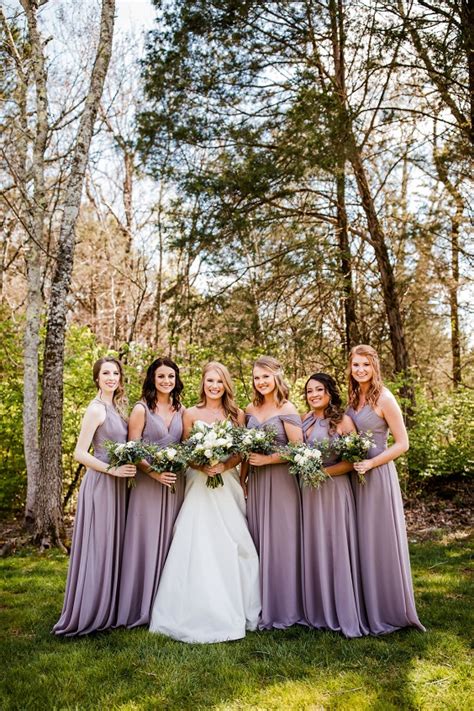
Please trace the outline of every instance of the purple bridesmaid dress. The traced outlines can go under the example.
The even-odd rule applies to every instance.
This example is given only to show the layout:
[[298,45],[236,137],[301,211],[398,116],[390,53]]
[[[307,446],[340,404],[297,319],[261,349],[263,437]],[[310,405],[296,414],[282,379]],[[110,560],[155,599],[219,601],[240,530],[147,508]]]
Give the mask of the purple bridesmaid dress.
[[[149,624],[153,602],[157,591],[161,574],[170,546],[174,523],[183,501],[185,484],[183,475],[178,476],[174,493],[168,488],[141,471],[137,471],[136,486],[131,490],[126,522],[120,583],[117,626],[132,627]],[[182,421],[183,407],[174,414],[168,429],[162,417],[150,411],[145,402],[139,401],[145,411],[145,425],[142,436],[142,441],[165,447],[181,440],[183,426]]]
[[[79,491],[65,595],[61,617],[53,628],[55,634],[68,636],[81,635],[113,626],[116,619],[117,599],[122,547],[125,524],[127,483],[126,479],[88,469],[82,481]],[[106,408],[106,420],[97,429],[93,438],[93,455],[103,462],[108,462],[108,456],[103,446],[104,440],[127,442],[127,424],[114,407],[96,399]]]
[[[306,621],[312,627],[340,632],[349,638],[362,636],[369,633],[366,621],[361,587],[354,498],[349,475],[343,474],[326,481],[318,490],[305,486],[302,490],[303,532],[303,601]],[[312,413],[302,424],[307,444],[335,438],[337,434],[328,434],[328,419],[316,418]],[[330,455],[323,460],[326,467],[339,462],[338,456]],[[312,426],[311,433],[306,434]]]
[[[356,474],[352,473],[352,482],[355,498],[363,591],[370,633],[375,635],[388,633],[411,625],[425,631],[418,618],[414,599],[403,505],[395,463],[391,461],[367,472],[365,485],[360,483]],[[359,432],[372,432],[375,446],[368,452],[368,458],[373,458],[387,448],[388,424],[369,405],[365,405],[358,413],[351,406],[346,412],[353,420]]]
[[[288,464],[281,463],[260,467],[250,467],[248,483],[247,514],[250,531],[259,555],[260,563],[260,586],[262,610],[259,622],[259,629],[284,629],[296,623],[305,624],[303,607],[301,573],[301,498],[298,484],[294,476],[288,473]],[[277,432],[277,445],[284,447],[288,442],[283,422],[302,427],[299,415],[280,415],[274,416],[261,423],[251,414],[247,419],[247,428],[273,427]]]

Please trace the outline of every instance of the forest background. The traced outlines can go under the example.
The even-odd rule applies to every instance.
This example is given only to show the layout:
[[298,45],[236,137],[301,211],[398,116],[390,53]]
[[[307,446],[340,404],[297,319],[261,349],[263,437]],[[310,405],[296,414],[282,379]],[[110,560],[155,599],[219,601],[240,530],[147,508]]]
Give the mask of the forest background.
[[411,448],[399,467],[404,487],[428,487],[435,477],[471,477],[474,466],[473,423],[472,243],[469,238],[472,221],[472,149],[474,142],[474,23],[472,5],[465,0],[256,2],[249,0],[166,0],[153,2],[154,28],[146,35],[112,19],[123,2],[9,1],[2,11],[2,230],[0,257],[2,379],[0,385],[1,458],[0,507],[5,517],[20,513],[36,541],[44,547],[62,542],[64,512],[72,511],[83,471],[71,457],[82,413],[94,393],[90,369],[97,356],[114,352],[125,363],[130,401],[137,400],[146,367],[157,355],[169,355],[182,366],[186,405],[196,401],[201,366],[211,358],[222,360],[234,375],[240,405],[251,398],[251,363],[258,354],[269,353],[281,359],[295,400],[303,411],[301,388],[307,375],[321,368],[333,374],[344,391],[347,351],[358,342],[371,343],[381,355],[385,379],[401,400],[409,424]]

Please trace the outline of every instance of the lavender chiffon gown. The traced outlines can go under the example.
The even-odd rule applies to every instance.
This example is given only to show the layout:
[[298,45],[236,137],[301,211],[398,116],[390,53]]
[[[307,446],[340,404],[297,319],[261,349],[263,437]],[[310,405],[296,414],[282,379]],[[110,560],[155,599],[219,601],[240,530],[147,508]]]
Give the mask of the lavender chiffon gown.
[[[365,485],[360,483],[356,474],[352,474],[352,484],[355,497],[359,546],[363,591],[370,633],[376,635],[389,633],[411,625],[425,631],[418,618],[414,599],[403,505],[395,463],[391,461],[367,472]],[[372,432],[375,446],[369,450],[368,458],[373,458],[387,448],[388,424],[369,405],[365,405],[358,413],[351,406],[347,411],[360,433]]]
[[[183,501],[185,484],[183,476],[178,476],[174,492],[138,469],[136,479],[136,486],[131,489],[126,522],[121,571],[117,622],[117,626],[132,627],[149,624],[153,602],[157,591],[161,574],[171,542],[174,523]],[[162,417],[150,411],[146,403],[139,401],[145,411],[145,425],[142,436],[143,442],[165,447],[181,440],[183,427],[182,422],[183,407],[174,414],[168,429]]]
[[[260,586],[262,609],[258,629],[284,629],[296,623],[305,624],[303,607],[301,565],[301,542],[302,530],[300,490],[295,477],[288,472],[288,464],[283,463],[250,468],[248,482],[247,516],[250,531],[259,555],[260,563]],[[283,446],[289,442],[284,428],[284,422],[301,427],[301,418],[297,415],[280,415],[274,416],[261,423],[254,415],[248,415],[247,420],[247,428],[274,428],[277,432],[276,445]]]
[[[340,632],[348,638],[364,636],[369,632],[365,617],[361,584],[356,526],[355,504],[349,474],[336,476],[322,484],[319,490],[305,486],[302,490],[303,534],[303,602],[306,621],[312,627]],[[332,440],[339,435],[328,433],[329,423],[327,419],[317,418],[312,414],[303,421],[305,440],[309,445],[325,440]],[[324,465],[329,466],[340,461],[336,454],[324,457]]]
[[[88,469],[79,488],[78,500],[62,616],[53,628],[55,634],[68,636],[81,635],[113,626],[116,620],[117,600],[123,538],[125,524],[127,483],[126,479]],[[108,456],[103,446],[104,440],[127,442],[127,424],[113,406],[97,400],[106,408],[106,420],[97,429],[93,438],[93,455],[103,462],[108,462]]]

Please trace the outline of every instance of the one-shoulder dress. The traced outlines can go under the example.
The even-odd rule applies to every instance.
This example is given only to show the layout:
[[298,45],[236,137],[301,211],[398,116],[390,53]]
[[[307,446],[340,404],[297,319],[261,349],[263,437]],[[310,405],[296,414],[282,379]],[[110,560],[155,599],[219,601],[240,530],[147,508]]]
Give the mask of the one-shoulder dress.
[[[184,493],[184,476],[178,476],[175,487],[175,493],[143,472],[137,469],[136,486],[131,489],[126,522],[120,583],[117,626],[132,627],[149,624],[153,602],[171,542],[173,527],[183,501]],[[183,408],[175,412],[168,429],[161,415],[151,412],[145,402],[139,401],[145,412],[145,425],[142,436],[142,441],[164,447],[180,441],[182,434],[182,418]]]
[[[68,636],[81,635],[113,626],[116,620],[118,589],[126,511],[127,480],[88,468],[83,478],[79,491],[65,595],[61,617],[53,628],[55,634]],[[103,462],[108,462],[108,455],[103,445],[104,439],[122,443],[127,441],[127,424],[114,407],[96,399],[107,409],[104,423],[97,428],[93,438],[93,455]]]
[[[425,629],[418,619],[415,605],[403,505],[398,478],[394,462],[370,469],[365,476],[366,482],[362,485],[355,473],[351,475],[356,505],[357,526],[363,591],[370,633],[376,635],[388,633],[409,626]],[[370,449],[367,458],[373,458],[387,448],[388,423],[367,404],[358,413],[350,406],[346,412],[352,419],[358,431],[362,433],[372,432],[375,447]]]
[[[301,557],[302,522],[301,499],[299,486],[294,476],[290,474],[286,462],[258,467],[250,467],[248,483],[247,515],[251,534],[258,552],[260,561],[260,587],[262,606],[259,629],[284,629],[296,623],[305,624],[302,590]],[[284,446],[289,442],[284,427],[284,422],[301,427],[301,418],[297,415],[278,415],[261,422],[253,415],[248,415],[247,420],[247,428],[275,428],[277,435],[276,442],[278,446]]]
[[[361,585],[354,499],[349,474],[335,476],[323,483],[319,489],[304,486],[302,490],[303,529],[303,600],[306,620],[310,626],[320,629],[327,629],[340,632],[349,638],[363,636],[369,632],[366,620]],[[339,435],[329,433],[329,421],[310,414],[303,422],[304,439],[309,445],[326,440],[333,441]],[[331,454],[323,458],[324,466],[330,466],[340,461],[337,455]]]
[[184,502],[176,520],[172,542],[162,574],[152,612],[150,630],[187,643],[211,643],[228,641],[244,637],[247,631],[256,629],[260,611],[259,568],[257,553],[248,529],[244,498],[237,467],[226,471],[222,474],[224,485],[213,489],[206,487],[207,475],[190,467],[187,471]]

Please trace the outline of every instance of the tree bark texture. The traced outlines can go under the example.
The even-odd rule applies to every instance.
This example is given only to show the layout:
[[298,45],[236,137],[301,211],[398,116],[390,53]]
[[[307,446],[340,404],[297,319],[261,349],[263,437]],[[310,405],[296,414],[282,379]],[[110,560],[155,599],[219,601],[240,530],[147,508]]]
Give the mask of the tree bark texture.
[[67,308],[66,300],[69,293],[75,246],[75,229],[80,207],[84,177],[92,135],[111,55],[113,35],[115,0],[102,0],[99,41],[89,87],[75,142],[70,172],[65,185],[57,258],[52,282],[44,357],[42,392],[40,462],[41,476],[38,485],[37,510],[35,538],[44,547],[60,543],[62,528],[62,473],[61,438],[62,428],[64,351]]
[[[39,363],[40,331],[44,305],[42,290],[42,254],[45,244],[45,222],[47,207],[45,172],[45,156],[49,132],[48,109],[47,78],[44,43],[38,28],[37,18],[38,4],[29,0],[20,0],[26,15],[31,53],[31,64],[34,81],[35,109],[36,118],[33,137],[32,166],[33,187],[32,196],[28,194],[25,150],[22,193],[24,206],[22,212],[27,230],[25,247],[27,286],[26,322],[24,340],[23,440],[27,472],[27,492],[24,516],[25,527],[30,528],[34,524],[37,507],[37,484],[40,472],[38,434],[39,380]],[[27,119],[25,115],[23,124],[27,128]]]

